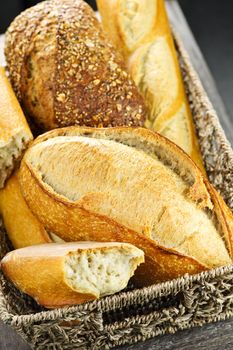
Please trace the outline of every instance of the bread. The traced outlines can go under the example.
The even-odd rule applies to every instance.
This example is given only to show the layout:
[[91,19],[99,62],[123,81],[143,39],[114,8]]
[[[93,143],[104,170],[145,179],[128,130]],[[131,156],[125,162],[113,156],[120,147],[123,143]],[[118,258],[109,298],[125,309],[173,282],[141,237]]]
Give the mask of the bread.
[[26,203],[24,198],[21,193],[17,172],[14,172],[8,180],[4,188],[0,190],[0,213],[6,230],[9,238],[14,248],[16,249],[38,244],[55,242],[56,243],[61,243],[65,241],[63,240],[52,232],[47,231],[37,218],[33,214]]
[[196,136],[195,129],[190,110],[185,93],[178,61],[164,5],[164,0],[149,0],[141,1],[135,0],[131,1],[125,0],[97,0],[99,10],[101,14],[104,29],[117,48],[123,54],[128,65],[129,71],[149,107],[149,116],[146,121],[145,126],[154,130],[165,136],[177,144],[190,155],[193,160],[204,170]]
[[46,231],[44,227],[31,212],[26,203],[21,193],[17,176],[17,173],[14,173],[8,180],[4,189],[0,190],[0,212],[6,229],[9,237],[12,244],[15,249],[37,244],[53,242],[49,235]]
[[6,180],[10,175],[16,165],[21,158],[24,150],[32,139],[32,135],[24,115],[16,98],[8,80],[5,73],[4,68],[0,67],[0,150],[1,154],[0,161],[0,188],[3,187]]
[[1,267],[5,275],[22,291],[31,296],[40,304],[48,308],[52,308],[78,304],[104,296],[116,293],[125,288],[138,265],[144,261],[144,255],[142,251],[131,245],[122,243],[76,242],[78,243],[58,244],[54,243],[41,245],[19,249],[11,252],[6,255],[1,262]]
[[138,284],[144,285],[177,277],[186,273],[197,273],[206,269],[231,263],[232,255],[232,217],[223,201],[219,202],[219,196],[204,178],[200,171],[187,155],[177,146],[162,136],[146,129],[134,128],[118,128],[100,129],[71,127],[52,131],[39,137],[26,153],[22,161],[19,173],[19,179],[23,195],[29,207],[46,228],[54,232],[63,239],[69,241],[81,240],[120,241],[131,243],[144,250],[147,262],[139,268],[136,275]]
[[5,52],[10,78],[15,91],[25,110],[43,130],[47,130],[63,126],[74,125],[83,125],[99,127],[105,127],[121,125],[132,126],[143,125],[146,115],[146,108],[143,100],[131,78],[126,71],[122,58],[116,52],[105,37],[92,9],[83,0],[51,0],[39,4],[27,10],[18,16],[10,26],[6,34]]

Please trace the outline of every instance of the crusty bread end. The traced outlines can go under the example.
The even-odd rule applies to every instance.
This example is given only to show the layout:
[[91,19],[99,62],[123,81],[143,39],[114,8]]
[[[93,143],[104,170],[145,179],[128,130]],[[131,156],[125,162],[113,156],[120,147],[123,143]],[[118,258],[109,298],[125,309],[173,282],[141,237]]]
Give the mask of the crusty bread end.
[[59,244],[53,243],[40,245],[19,249],[11,252],[6,255],[1,262],[1,267],[5,275],[22,291],[31,296],[40,304],[48,308],[59,307],[78,304],[107,295],[118,292],[126,287],[138,265],[144,262],[144,252],[130,244],[119,243],[75,242]]
[[0,67],[0,154],[1,152],[0,161],[0,189],[4,186],[6,180],[10,175],[23,155],[23,152],[33,137],[25,117],[9,82],[6,75],[4,68]]

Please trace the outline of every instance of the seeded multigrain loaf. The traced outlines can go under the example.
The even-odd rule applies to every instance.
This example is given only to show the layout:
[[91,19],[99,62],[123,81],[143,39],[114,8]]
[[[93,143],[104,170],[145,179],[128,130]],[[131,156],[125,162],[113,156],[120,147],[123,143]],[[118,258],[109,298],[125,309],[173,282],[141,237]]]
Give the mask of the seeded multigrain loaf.
[[131,126],[138,126],[143,124],[146,116],[146,110],[143,100],[125,69],[123,61],[105,37],[92,9],[82,0],[52,0],[43,2],[25,11],[14,20],[6,33],[5,52],[10,78],[14,89],[25,110],[42,129],[46,130],[58,127],[72,125],[83,125],[101,127],[122,125]]
[[123,289],[127,286],[129,280],[133,275],[138,265],[144,262],[144,256],[143,252],[132,245],[121,243],[115,243],[77,242],[76,243],[60,244],[53,243],[24,248],[16,250],[7,254],[1,262],[1,267],[4,273],[19,289],[33,297],[38,303],[48,308],[52,308],[78,304],[104,296],[116,293]]
[[10,175],[17,164],[21,158],[24,151],[28,144],[32,139],[32,135],[24,115],[7,78],[4,68],[0,67],[0,189],[4,186],[6,180]]
[[202,158],[199,149],[191,113],[185,93],[178,61],[164,4],[164,0],[97,0],[99,10],[102,18],[103,28],[117,48],[123,55],[130,71],[131,75],[149,107],[149,111],[145,126],[154,130],[165,136],[177,144],[190,155],[193,160],[202,168]]
[[23,195],[32,211],[45,227],[67,241],[82,240],[121,241],[131,243],[144,250],[147,262],[137,270],[136,281],[142,285],[167,280],[188,273],[196,273],[206,269],[232,263],[232,215],[217,193],[203,177],[200,171],[187,155],[178,147],[160,135],[145,129],[120,128],[100,129],[71,127],[52,131],[39,137],[25,155],[20,167],[19,178]]

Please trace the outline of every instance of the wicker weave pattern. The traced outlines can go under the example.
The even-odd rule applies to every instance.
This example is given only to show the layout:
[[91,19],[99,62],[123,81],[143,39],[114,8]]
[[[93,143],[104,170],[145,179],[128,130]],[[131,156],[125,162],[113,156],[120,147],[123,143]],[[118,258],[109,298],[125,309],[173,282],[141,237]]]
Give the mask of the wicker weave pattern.
[[195,124],[201,151],[207,172],[210,181],[220,193],[230,208],[233,210],[233,152],[230,145],[220,124],[215,111],[207,96],[203,87],[198,77],[191,64],[188,56],[179,39],[174,35],[177,50],[179,54],[179,59],[187,94],[191,108]]
[[[115,346],[144,340],[157,335],[168,333],[173,333],[180,329],[188,328],[210,322],[224,319],[233,316],[233,264],[193,276],[185,276],[176,280],[156,285],[139,290],[132,290],[74,307],[46,311],[38,306],[32,299],[21,293],[8,281],[1,274],[0,310],[1,318],[8,324],[15,328],[20,335],[35,349],[109,349]],[[192,110],[197,130],[202,153],[210,180],[220,192],[232,210],[233,208],[233,153],[221,127],[217,117],[206,95],[196,74],[191,66],[187,55],[177,37],[176,44],[188,96]],[[0,255],[2,256],[11,248],[3,230],[0,236]]]

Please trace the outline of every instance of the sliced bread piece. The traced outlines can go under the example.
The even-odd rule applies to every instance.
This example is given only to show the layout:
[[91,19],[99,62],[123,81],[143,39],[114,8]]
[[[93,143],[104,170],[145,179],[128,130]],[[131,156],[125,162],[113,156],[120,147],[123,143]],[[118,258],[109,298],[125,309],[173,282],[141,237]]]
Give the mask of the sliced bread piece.
[[5,275],[22,291],[31,296],[40,304],[48,308],[52,308],[78,304],[104,296],[116,293],[123,289],[127,286],[129,280],[133,275],[138,265],[144,262],[144,253],[140,250],[132,245],[123,243],[76,242],[59,244],[55,243],[39,245],[20,249],[8,253],[1,261],[1,267]]

